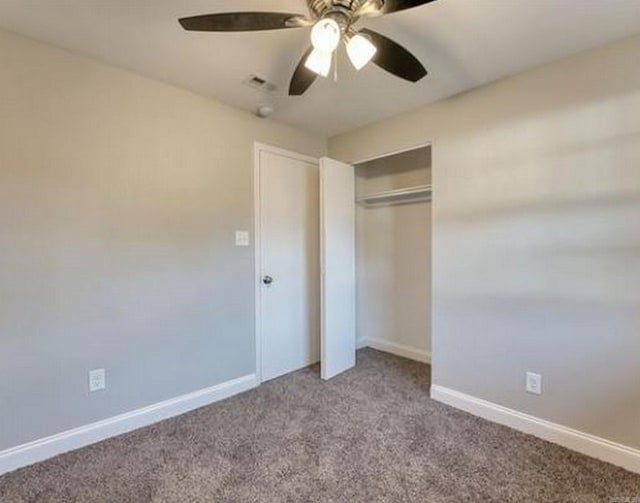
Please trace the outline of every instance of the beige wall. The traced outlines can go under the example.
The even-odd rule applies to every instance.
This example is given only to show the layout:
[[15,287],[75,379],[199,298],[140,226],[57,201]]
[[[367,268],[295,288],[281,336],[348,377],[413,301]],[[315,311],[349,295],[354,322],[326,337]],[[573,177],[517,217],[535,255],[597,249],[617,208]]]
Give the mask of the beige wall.
[[[359,204],[356,209],[357,227],[357,335],[360,343],[397,351],[410,350],[413,357],[425,357],[431,350],[431,210],[429,202],[408,203],[368,207]],[[428,184],[431,178],[429,148],[417,152],[388,157],[356,166],[356,196]]]
[[[38,438],[254,372],[253,297],[253,248],[234,248],[234,229],[253,229],[253,141],[260,141],[316,156],[326,153],[326,140],[153,81],[0,31],[0,450]],[[87,370],[106,367],[108,390],[90,395],[87,391]]]
[[[635,447],[640,445],[640,158],[640,36],[603,48],[566,59],[442,102],[330,139],[330,154],[349,162],[428,141],[433,142],[433,377],[434,383]],[[528,369],[543,374],[543,397],[524,393],[524,374]]]

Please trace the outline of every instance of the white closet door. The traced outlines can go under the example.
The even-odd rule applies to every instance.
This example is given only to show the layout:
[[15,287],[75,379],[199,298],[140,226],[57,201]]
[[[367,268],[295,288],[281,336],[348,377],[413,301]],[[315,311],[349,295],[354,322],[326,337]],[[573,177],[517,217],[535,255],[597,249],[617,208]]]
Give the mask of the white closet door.
[[356,337],[356,311],[355,304],[356,286],[355,263],[355,193],[354,168],[350,166],[328,158],[322,158],[320,162],[321,234],[322,269],[321,342],[321,378],[329,379],[355,365]]

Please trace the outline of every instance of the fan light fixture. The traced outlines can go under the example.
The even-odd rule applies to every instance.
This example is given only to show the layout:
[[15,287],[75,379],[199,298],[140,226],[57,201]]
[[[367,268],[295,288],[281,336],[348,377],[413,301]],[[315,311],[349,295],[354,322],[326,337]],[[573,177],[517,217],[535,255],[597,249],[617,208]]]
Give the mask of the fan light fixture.
[[329,73],[331,68],[332,58],[332,52],[324,52],[317,49],[314,49],[307,58],[305,62],[305,66],[306,68],[323,77],[327,77]]
[[362,69],[367,64],[368,64],[377,52],[376,46],[366,36],[359,34],[355,34],[349,41],[346,48],[349,57],[354,67],[358,70]]
[[[337,48],[342,38],[342,33],[340,25],[333,18],[324,18],[317,22],[313,27],[311,33],[311,38],[313,50],[307,58],[305,62],[306,68],[323,77],[327,77],[330,71],[333,54]],[[347,35],[348,40],[346,48],[350,60],[355,68],[358,70],[362,69],[366,64],[370,62],[377,52],[377,48],[366,35],[356,33]]]

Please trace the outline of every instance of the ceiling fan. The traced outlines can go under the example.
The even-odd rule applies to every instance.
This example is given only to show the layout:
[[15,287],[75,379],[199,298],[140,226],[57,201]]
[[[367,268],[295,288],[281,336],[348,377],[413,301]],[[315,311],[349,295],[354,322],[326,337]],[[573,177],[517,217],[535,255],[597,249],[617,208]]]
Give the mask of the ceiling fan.
[[333,56],[341,41],[345,44],[348,56],[355,68],[359,70],[370,62],[396,76],[411,82],[417,82],[427,74],[426,68],[409,51],[390,39],[370,29],[354,27],[361,19],[388,14],[424,5],[436,0],[306,0],[310,13],[309,17],[298,14],[271,12],[238,12],[220,13],[181,18],[179,22],[185,30],[221,32],[253,31],[311,27],[311,46],[303,55],[294,72],[289,89],[289,95],[296,96],[303,95],[319,75],[326,77],[330,72]]

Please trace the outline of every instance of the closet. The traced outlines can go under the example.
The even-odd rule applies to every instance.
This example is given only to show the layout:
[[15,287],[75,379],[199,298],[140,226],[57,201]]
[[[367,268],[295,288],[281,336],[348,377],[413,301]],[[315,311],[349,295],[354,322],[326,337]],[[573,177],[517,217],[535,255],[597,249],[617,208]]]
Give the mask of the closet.
[[432,188],[431,183],[431,146],[423,146],[418,148],[361,162],[355,165],[356,222],[357,343],[359,347],[367,346],[421,361],[430,361],[431,349],[431,211]]
[[260,380],[269,380],[321,360],[321,378],[329,379],[355,366],[355,348],[367,346],[421,361],[430,361],[431,287],[431,148],[423,147],[349,165],[329,158],[315,159],[278,148],[256,143],[255,150],[256,367]]

